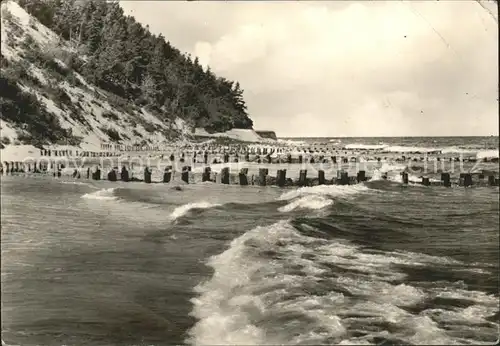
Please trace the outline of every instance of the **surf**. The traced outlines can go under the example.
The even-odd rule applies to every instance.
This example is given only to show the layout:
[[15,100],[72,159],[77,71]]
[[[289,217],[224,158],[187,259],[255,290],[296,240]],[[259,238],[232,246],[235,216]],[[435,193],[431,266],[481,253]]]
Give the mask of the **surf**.
[[[208,259],[206,265],[213,269],[213,275],[195,287],[196,297],[191,300],[193,307],[191,314],[198,320],[189,332],[188,342],[192,344],[296,344],[301,343],[354,344],[379,343],[383,340],[397,340],[401,342],[419,344],[439,340],[444,343],[481,341],[469,336],[460,336],[456,333],[465,323],[484,322],[479,328],[489,333],[499,326],[486,320],[498,311],[496,298],[492,295],[464,288],[456,283],[421,285],[417,282],[407,282],[408,274],[403,268],[433,267],[437,265],[454,270],[461,267],[461,262],[450,258],[402,251],[371,250],[343,239],[323,239],[304,235],[287,220],[252,229],[231,241],[226,250]],[[428,302],[447,297],[454,299],[468,299],[472,305],[443,307],[443,312],[436,312]],[[447,314],[455,318],[447,321],[448,329],[441,328],[437,321]],[[395,329],[387,329],[387,325],[399,326]]]
[[222,205],[223,204],[216,203],[212,203],[204,201],[199,201],[201,202],[188,203],[177,207],[172,211],[170,215],[170,219],[173,221],[177,220],[185,216],[190,212],[194,210],[200,210],[212,208],[217,207]]
[[81,196],[81,198],[91,200],[110,201],[114,201],[118,200],[118,198],[115,194],[117,190],[117,188],[104,188],[97,191],[89,193],[87,193]]

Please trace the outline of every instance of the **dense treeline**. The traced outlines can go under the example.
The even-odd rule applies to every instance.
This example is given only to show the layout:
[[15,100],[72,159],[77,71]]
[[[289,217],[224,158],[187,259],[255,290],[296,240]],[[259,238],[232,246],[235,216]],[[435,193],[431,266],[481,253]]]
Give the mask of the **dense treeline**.
[[148,108],[165,117],[178,116],[189,121],[193,125],[205,128],[209,131],[224,131],[234,128],[252,128],[252,121],[248,116],[239,83],[215,76],[209,69],[204,70],[197,59],[183,54],[164,39],[163,35],[156,36],[149,32],[148,26],[144,27],[131,16],[125,16],[123,10],[117,2],[108,2],[100,0],[17,0],[20,5],[43,24],[72,44],[78,53],[73,57],[71,67],[83,75],[88,80],[101,88],[137,104]]

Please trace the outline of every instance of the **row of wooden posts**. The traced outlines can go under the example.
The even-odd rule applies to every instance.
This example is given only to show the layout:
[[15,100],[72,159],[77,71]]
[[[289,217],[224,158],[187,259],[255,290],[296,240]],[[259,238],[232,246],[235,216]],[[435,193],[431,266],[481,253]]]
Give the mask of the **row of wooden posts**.
[[[285,157],[280,157],[277,161],[287,163],[301,163],[306,160],[310,163],[320,162],[325,163],[330,161],[336,165],[338,159],[343,163],[356,162],[359,160],[354,156],[348,157],[340,156],[342,157],[332,156],[328,157],[324,155],[309,156],[299,155],[295,157],[288,153]],[[101,152],[75,151],[75,157],[90,157],[94,158],[101,157],[114,157],[123,155],[123,152]],[[265,155],[261,160],[260,156],[256,159],[257,163],[265,162],[270,163],[274,163],[271,155],[274,151],[263,150],[256,153],[247,151],[243,152],[245,161],[250,161],[250,154]],[[40,150],[41,157],[64,157],[73,156],[73,150]],[[396,162],[415,161],[413,162],[424,161],[429,161],[430,156],[422,157],[408,157],[404,155],[395,159]],[[465,162],[478,162],[475,157],[462,158],[460,157],[452,157],[447,159],[451,162],[467,161]],[[212,152],[211,154],[217,154],[222,155],[223,163],[230,163],[230,153],[225,152],[219,153]],[[208,158],[209,152],[195,152],[193,154],[193,160],[196,160],[198,154],[203,154],[205,164],[208,164]],[[387,157],[381,157],[377,156],[369,159],[378,161],[387,160]],[[179,161],[184,163],[185,154],[181,152]],[[488,159],[486,158],[481,161],[498,162],[498,159]],[[239,159],[239,154],[235,154],[233,161],[238,163]],[[211,163],[219,163],[219,159],[215,157]],[[175,157],[172,153],[169,160],[174,161]],[[436,161],[441,161],[441,157],[436,157]]]
[[[252,175],[250,181],[248,177],[248,168],[242,168],[237,175],[237,180],[239,185],[256,185],[261,186],[272,185],[276,185],[280,187],[289,186],[334,185],[350,185],[363,182],[371,179],[366,176],[366,171],[362,170],[358,171],[356,176],[349,176],[348,172],[341,170],[337,171],[337,176],[332,179],[325,179],[325,170],[318,170],[317,178],[307,178],[307,170],[299,170],[299,177],[297,181],[286,177],[286,169],[278,169],[275,177],[269,175],[269,169],[265,168],[259,168],[257,176]],[[458,181],[458,185],[467,187],[475,185],[486,185],[485,174],[477,174],[477,179],[475,183],[473,179],[473,174],[469,173],[461,173]],[[429,177],[422,177],[420,184],[426,186],[436,185],[448,187],[452,187],[451,175],[447,172],[443,172],[439,182],[431,181]],[[225,184],[230,184],[231,180],[230,167],[221,168],[220,175],[220,183]],[[202,182],[209,181],[216,182],[216,173],[212,172],[210,167],[205,167],[202,176]],[[162,183],[169,183],[172,179],[173,170],[171,166],[167,166],[164,171]],[[120,180],[126,182],[136,180],[134,181],[141,181],[135,178],[131,179],[128,171],[126,167],[122,167],[120,175]],[[189,174],[191,171],[191,166],[183,166],[181,173],[181,180],[189,184]],[[92,172],[89,167],[87,170],[87,178],[92,177],[93,180],[101,180],[101,172],[99,168]],[[109,181],[118,181],[117,167],[108,172],[107,177]],[[499,186],[499,179],[492,175],[487,176],[487,185],[492,186]],[[143,181],[146,183],[152,183],[151,179],[152,171],[147,166],[144,170],[144,177]],[[409,177],[408,172],[401,172],[401,175],[403,184],[409,184]],[[74,177],[79,177],[79,173],[75,170]],[[382,179],[388,179],[385,174]]]
[[[269,169],[265,168],[260,168],[257,177],[251,176],[251,179],[248,178],[248,168],[242,168],[237,176],[239,185],[257,185],[261,186],[272,185],[276,185],[281,187],[288,186],[306,186],[311,185],[312,179],[307,178],[307,170],[300,170],[298,182],[294,182],[293,179],[286,177],[286,169],[282,169],[277,171],[276,177],[269,176]],[[365,171],[359,171],[356,177],[349,177],[347,172],[339,171],[336,179],[328,180],[325,177],[325,172],[319,169],[318,174],[317,183],[320,185],[336,183],[340,185],[346,185],[358,183],[368,180]],[[231,180],[230,167],[221,168],[220,175],[220,182],[223,184],[230,184]],[[210,167],[205,167],[202,176],[202,182],[210,181],[215,182],[217,173],[212,172]],[[93,171],[87,167],[87,179],[91,178],[95,180],[101,180],[101,170],[97,166]],[[131,179],[128,170],[123,166],[120,173],[120,180],[125,182],[134,181],[141,181],[135,178]],[[172,180],[173,166],[167,166],[164,171],[162,183],[168,183]],[[189,174],[191,171],[191,166],[183,166],[181,173],[181,180],[189,184]],[[107,177],[109,181],[118,181],[118,170],[116,167],[108,172]],[[152,183],[151,178],[152,172],[148,166],[144,170],[143,181],[146,183]],[[76,169],[72,177],[80,178],[79,172]]]
[[[360,170],[355,176],[348,176],[348,172],[341,170],[337,171],[337,176],[332,179],[326,179],[324,170],[319,170],[317,177],[313,179],[307,178],[307,169],[300,170],[298,181],[286,177],[286,169],[278,169],[275,177],[269,176],[269,170],[266,168],[260,168],[256,177],[252,175],[250,181],[248,178],[248,168],[242,168],[236,177],[240,185],[255,185],[264,186],[268,185],[289,186],[308,186],[314,184],[322,185],[327,184],[349,185],[358,183],[369,180],[364,170]],[[499,186],[499,179],[490,173],[487,177],[483,174],[461,173],[458,180],[458,185],[466,187],[474,185],[480,185]],[[47,166],[40,163],[39,168],[34,164],[25,164],[21,162],[4,162],[5,168],[4,173],[24,173],[25,171],[35,173],[40,173],[48,170]],[[144,179],[142,180],[130,176],[129,172],[125,166],[121,168],[120,176],[120,180],[125,181],[143,181],[146,183],[151,183],[152,170],[147,166],[144,170]],[[451,175],[447,172],[442,172],[440,182],[431,181],[429,177],[422,177],[420,184],[425,186],[438,185],[448,187],[452,187]],[[211,181],[215,182],[216,173],[212,172],[210,167],[206,166],[202,174],[202,182]],[[89,166],[87,169],[87,179],[101,180],[101,170],[97,166],[93,172]],[[222,184],[230,184],[230,167],[224,167],[220,173],[220,180]],[[172,180],[173,166],[167,166],[164,171],[163,176],[163,182],[168,183]],[[191,166],[183,166],[181,173],[181,178],[185,183],[189,183],[189,174],[191,171]],[[108,172],[107,177],[109,181],[118,181],[118,169],[115,167]],[[59,163],[54,168],[54,176],[61,177],[61,170],[65,168],[64,165]],[[401,172],[401,175],[403,184],[409,184],[409,179],[408,172]],[[73,178],[81,178],[80,172],[75,169],[73,173]],[[473,176],[477,177],[474,182]]]

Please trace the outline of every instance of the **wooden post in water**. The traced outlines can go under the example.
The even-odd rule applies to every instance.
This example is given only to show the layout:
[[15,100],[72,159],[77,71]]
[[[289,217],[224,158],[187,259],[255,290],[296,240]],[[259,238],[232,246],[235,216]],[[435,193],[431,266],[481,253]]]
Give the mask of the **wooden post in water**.
[[268,174],[268,169],[264,168],[259,168],[259,172],[258,183],[259,186],[266,186],[266,177]]
[[299,173],[299,177],[298,186],[302,187],[307,185],[307,170],[300,170]]
[[318,184],[320,185],[324,185],[325,183],[325,174],[324,170],[319,170],[318,173]]
[[[88,180],[89,178],[90,180],[90,167],[88,167],[87,170],[87,176],[86,174]],[[92,178],[93,180],[93,177]]]
[[144,182],[149,184],[150,182],[151,184],[151,177],[152,173],[149,169],[149,167],[145,167],[144,170]]
[[298,158],[298,163],[301,164],[302,164],[303,160],[303,156],[301,155],[299,155]]
[[491,175],[489,175],[488,178],[488,185],[491,186],[495,186],[495,176]]
[[172,175],[172,165],[170,165],[165,167],[163,177],[163,183],[169,183],[171,181]]
[[191,171],[191,167],[189,166],[183,166],[181,176],[181,180],[188,184],[189,182],[189,172]]
[[338,172],[337,170],[337,184],[340,185],[349,185],[349,179],[348,172],[344,172],[343,170],[339,170]]
[[403,184],[408,184],[409,182],[408,173],[406,172],[401,172],[402,180]]
[[129,180],[129,173],[125,166],[122,166],[121,173],[120,172],[120,177],[121,181],[126,182],[130,181]]
[[364,170],[360,170],[359,172],[358,170],[357,177],[357,182],[360,183],[365,181],[366,179],[366,172]]
[[225,167],[221,169],[221,184],[229,184],[230,182],[230,174],[229,167]]
[[464,176],[464,187],[468,187],[473,185],[472,180],[472,175],[470,173],[466,173]]
[[450,174],[451,173],[443,172],[445,173],[441,173],[441,180],[444,186],[447,187],[451,187]]
[[286,182],[286,169],[281,169],[283,170],[277,170],[276,184],[280,187],[284,187]]
[[100,180],[101,176],[101,171],[99,167],[97,165],[95,172],[93,172],[92,177],[93,180]]
[[248,168],[243,168],[240,170],[239,177],[239,182],[241,186],[245,186],[248,185],[248,180],[247,176],[248,172]]
[[116,182],[117,181],[117,177],[116,172],[114,168],[112,168],[108,173],[108,180],[112,182]]
[[210,181],[211,172],[211,168],[208,166],[204,168],[204,172],[202,174],[202,182],[209,181]]

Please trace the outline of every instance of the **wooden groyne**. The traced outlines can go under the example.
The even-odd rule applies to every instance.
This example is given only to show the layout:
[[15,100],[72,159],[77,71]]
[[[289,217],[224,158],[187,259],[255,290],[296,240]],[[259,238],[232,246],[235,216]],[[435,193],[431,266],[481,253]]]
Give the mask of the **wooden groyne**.
[[156,156],[164,158],[169,157],[172,161],[176,158],[193,163],[201,163],[206,164],[239,162],[243,161],[259,163],[278,164],[327,163],[378,162],[390,161],[399,162],[428,162],[437,161],[474,163],[479,162],[499,163],[499,158],[478,158],[472,154],[443,153],[439,151],[433,152],[418,152],[420,151],[402,153],[392,152],[386,152],[379,150],[355,150],[343,148],[328,150],[317,148],[310,148],[292,152],[286,148],[236,146],[224,148],[214,146],[207,149],[190,148],[174,152],[162,151],[141,151],[139,147],[132,151],[100,151],[102,152],[79,150],[63,150],[41,149],[38,157],[54,159],[65,157],[70,158],[85,158],[89,159],[112,158],[136,154],[144,156]]
[[[161,183],[168,184],[172,182],[175,174],[180,174],[180,180],[186,184],[202,182],[211,182],[227,185],[256,186],[301,187],[323,185],[353,185],[368,181],[372,178],[367,175],[365,170],[359,170],[354,176],[342,169],[336,171],[334,177],[326,177],[325,170],[314,170],[314,176],[306,169],[299,169],[298,176],[292,177],[287,176],[287,169],[278,169],[274,174],[270,174],[269,168],[258,168],[258,174],[249,174],[248,168],[242,168],[233,173],[230,167],[222,167],[219,173],[213,172],[211,166],[205,166],[201,173],[193,173],[191,165],[184,165],[180,171],[174,171],[173,166],[168,164],[161,173],[161,180],[153,181],[153,169],[149,167],[143,167],[143,173],[141,177],[134,177],[130,168],[123,166],[121,168],[115,167],[104,169],[98,166],[72,170],[71,177],[75,179],[106,180],[112,182],[120,181],[125,182]],[[419,176],[417,181],[410,181],[410,172],[404,171],[400,173],[400,181],[403,185],[414,184],[425,186],[441,186],[445,187],[460,186],[466,187],[481,186],[499,186],[498,173],[485,171],[476,173],[461,173],[457,176],[453,176],[448,172],[440,172],[440,179],[432,178],[426,174]],[[62,171],[66,168],[62,163],[39,162],[41,163],[3,162],[0,168],[2,175],[39,174],[51,175],[55,177],[62,177]],[[387,174],[383,174],[380,180],[388,180]]]

